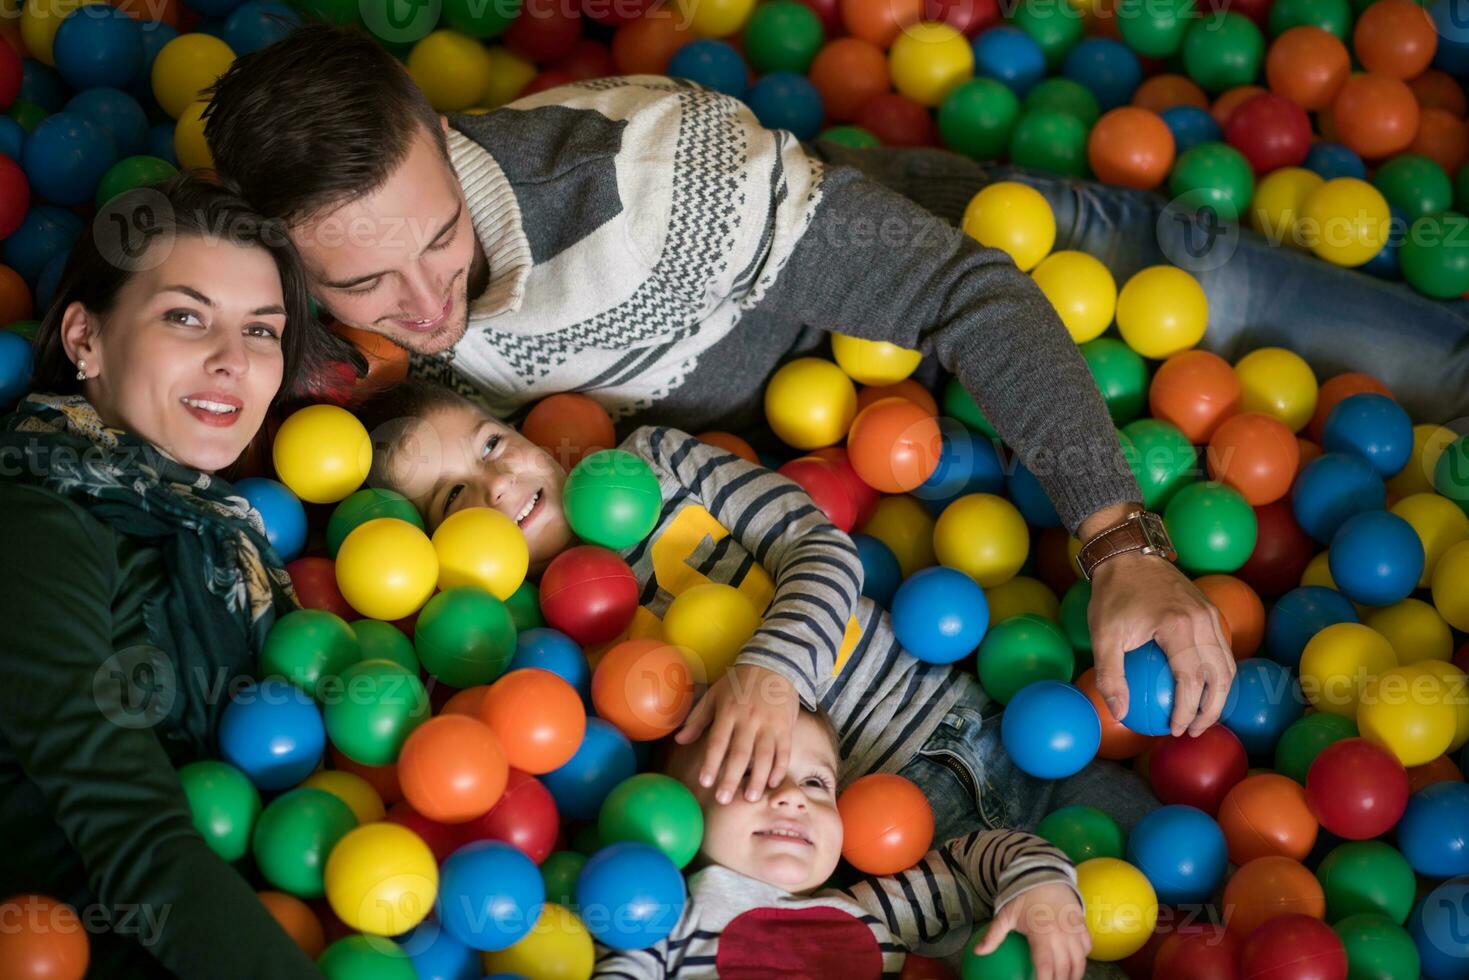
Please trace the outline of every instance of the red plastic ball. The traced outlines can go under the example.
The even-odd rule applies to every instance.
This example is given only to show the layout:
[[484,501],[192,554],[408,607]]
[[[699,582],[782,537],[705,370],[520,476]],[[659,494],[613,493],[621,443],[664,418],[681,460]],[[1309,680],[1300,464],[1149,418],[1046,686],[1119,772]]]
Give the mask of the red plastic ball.
[[504,37],[506,47],[538,65],[551,62],[570,53],[582,36],[583,20],[580,11],[561,0],[525,0],[521,12],[506,30]]
[[0,239],[6,238],[19,228],[24,219],[30,203],[30,193],[29,184],[22,169],[17,162],[4,155],[0,155]]
[[1308,770],[1306,789],[1309,804],[1323,827],[1335,835],[1350,840],[1364,840],[1381,835],[1393,827],[1402,816],[1410,796],[1410,782],[1406,770],[1392,753],[1360,737],[1333,742],[1319,753]]
[[577,80],[574,76],[567,72],[559,70],[544,70],[537,75],[518,93],[521,98],[573,83]]
[[841,7],[840,0],[798,0],[816,13],[821,22],[825,35],[829,38],[844,34],[844,29],[841,17]]
[[582,13],[588,18],[606,26],[617,27],[641,18],[660,1],[658,0],[581,0]]
[[1257,175],[1288,166],[1298,166],[1303,163],[1309,150],[1312,134],[1310,118],[1301,106],[1281,95],[1266,93],[1246,101],[1231,115],[1225,129],[1225,140],[1244,155]]
[[973,37],[983,30],[1000,22],[1002,14],[998,0],[924,0],[924,21],[940,21],[948,24],[968,37]]
[[848,483],[830,462],[813,455],[793,460],[781,466],[777,472],[791,480],[804,489],[816,505],[834,525],[844,532],[850,532],[857,522],[857,506]]
[[1248,768],[1247,754],[1239,738],[1225,726],[1216,724],[1197,736],[1166,736],[1158,740],[1153,749],[1149,765],[1149,782],[1161,803],[1193,806],[1212,816],[1217,815],[1221,803],[1230,790],[1247,776]]
[[909,953],[905,959],[903,968],[899,976],[899,980],[957,980],[954,972],[940,960],[933,959],[915,954]]
[[613,57],[619,73],[628,75],[643,74],[665,74],[670,60],[682,46],[697,38],[679,17],[670,14],[666,16],[647,16],[618,28],[611,44]]
[[326,610],[350,621],[361,618],[342,595],[337,585],[333,560],[325,557],[303,557],[288,563],[285,568],[291,579],[298,601],[303,608]]
[[388,808],[386,819],[414,832],[428,845],[437,862],[441,863],[459,847],[464,828],[473,824],[463,824],[454,826],[429,819],[418,812],[406,801],[401,801]]
[[935,142],[935,127],[929,110],[914,100],[894,93],[884,93],[869,99],[857,113],[854,123],[874,134],[884,145],[906,147],[932,146]]
[[[856,507],[856,513],[854,525],[859,527],[867,522],[874,514],[882,498],[882,494],[864,482],[853,467],[846,449],[842,447],[825,447],[814,451],[812,455],[828,462],[842,479],[852,497]],[[861,406],[859,395],[859,411]]]
[[1348,960],[1343,944],[1334,930],[1320,919],[1300,914],[1290,914],[1271,919],[1255,929],[1244,941],[1241,951],[1242,976],[1255,980],[1345,980],[1348,976]]
[[482,816],[456,828],[458,846],[480,840],[494,840],[510,844],[520,850],[535,863],[540,864],[555,848],[559,827],[559,815],[551,792],[536,778],[519,770],[511,768],[504,792],[495,806]]
[[906,778],[895,774],[873,774],[856,779],[838,798],[837,806],[844,828],[842,855],[852,866],[867,874],[888,875],[910,868],[922,858],[932,843],[934,824],[932,807],[921,789]]
[[572,50],[552,65],[553,70],[565,72],[577,81],[608,77],[617,74],[618,68],[611,49],[605,44],[591,39],[582,39],[576,43]]
[[1165,939],[1159,949],[1153,963],[1152,980],[1180,980],[1186,976],[1190,980],[1239,980],[1240,940],[1219,925],[1184,925]]
[[630,624],[638,606],[639,593],[636,577],[623,559],[612,551],[591,545],[582,545],[567,550],[551,561],[543,575],[540,587],[540,606],[548,625],[564,633],[582,646],[609,641],[616,637]]
[[1255,509],[1257,528],[1256,546],[1250,557],[1234,574],[1250,585],[1263,597],[1277,597],[1298,586],[1302,576],[1317,550],[1315,542],[1301,529],[1294,516],[1289,497]]

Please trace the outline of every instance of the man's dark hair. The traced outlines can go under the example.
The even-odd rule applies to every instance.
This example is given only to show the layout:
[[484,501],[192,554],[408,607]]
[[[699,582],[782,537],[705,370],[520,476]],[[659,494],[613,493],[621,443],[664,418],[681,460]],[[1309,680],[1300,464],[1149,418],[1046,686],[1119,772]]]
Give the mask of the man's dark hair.
[[399,62],[367,35],[320,24],[303,26],[277,43],[238,58],[209,90],[205,135],[218,171],[236,183],[249,201],[265,215],[294,224],[341,203],[376,191],[407,156],[420,127],[427,127],[447,157],[447,147],[437,113]]

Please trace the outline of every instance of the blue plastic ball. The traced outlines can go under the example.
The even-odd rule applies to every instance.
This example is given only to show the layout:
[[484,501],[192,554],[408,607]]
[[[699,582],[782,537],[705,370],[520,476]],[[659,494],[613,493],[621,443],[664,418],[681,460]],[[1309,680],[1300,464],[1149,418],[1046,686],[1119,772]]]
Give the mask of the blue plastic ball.
[[1062,70],[1064,76],[1084,86],[1096,97],[1100,109],[1104,112],[1128,104],[1142,80],[1142,69],[1136,54],[1123,43],[1108,38],[1095,37],[1082,40],[1067,53]]
[[33,191],[46,200],[58,205],[71,206],[91,202],[102,177],[118,159],[116,147],[107,130],[89,117],[73,112],[58,112],[40,122],[27,140],[21,161]]
[[222,38],[238,57],[259,50],[284,38],[301,23],[300,15],[291,6],[272,0],[251,0],[239,6],[230,13],[223,25]]
[[541,776],[541,780],[552,795],[561,816],[574,819],[591,820],[597,817],[602,803],[614,787],[637,772],[636,756],[628,739],[612,725],[602,719],[588,718],[582,743],[571,759],[561,767]]
[[1461,877],[1438,884],[1411,913],[1407,925],[1418,950],[1422,975],[1429,980],[1469,980],[1469,877]]
[[1181,105],[1167,108],[1160,115],[1174,137],[1176,153],[1180,155],[1195,146],[1205,142],[1223,141],[1222,130],[1218,123],[1208,111],[1196,106]]
[[0,407],[9,407],[25,394],[29,387],[34,367],[34,356],[31,344],[18,334],[10,331],[0,331]]
[[1307,464],[1298,476],[1291,492],[1293,513],[1299,525],[1312,539],[1322,544],[1328,543],[1343,523],[1351,516],[1366,511],[1384,509],[1386,501],[1386,486],[1377,471],[1361,456],[1344,453],[1326,453]]
[[1325,180],[1330,180],[1340,177],[1349,177],[1365,181],[1367,177],[1367,168],[1361,157],[1341,143],[1323,141],[1312,144],[1304,163],[1304,167],[1318,174]]
[[1297,681],[1287,669],[1274,661],[1257,657],[1240,661],[1220,721],[1238,737],[1248,753],[1258,755],[1270,754],[1283,731],[1304,714],[1305,703]]
[[1427,8],[1436,29],[1437,41],[1432,64],[1436,67],[1451,74],[1459,76],[1469,75],[1469,15],[1463,8],[1460,0],[1437,0]]
[[1017,460],[1007,481],[1007,491],[1009,497],[1029,525],[1041,528],[1060,527],[1062,523],[1053,503],[1031,471]]
[[536,668],[548,671],[567,681],[581,696],[584,703],[590,703],[591,672],[588,660],[579,646],[565,634],[548,627],[535,627],[518,633],[516,651],[505,672],[528,668]]
[[1332,577],[1341,592],[1353,601],[1372,606],[1392,605],[1409,596],[1417,586],[1424,568],[1425,552],[1419,535],[1405,519],[1386,511],[1367,511],[1353,516],[1343,523],[1332,539],[1328,557],[1328,566]]
[[149,132],[147,155],[151,155],[176,167],[178,163],[174,146],[174,136],[176,125],[163,122],[152,127]]
[[1043,680],[1025,686],[1012,696],[1002,716],[1001,732],[1002,742],[1013,762],[1024,772],[1041,779],[1062,779],[1080,771],[1094,759],[1100,746],[1101,724],[1096,711],[1088,697],[1074,686],[1053,680]]
[[901,645],[915,658],[931,663],[951,663],[971,654],[977,649],[988,628],[988,604],[982,588],[963,572],[942,566],[935,566],[918,571],[903,582],[894,595],[891,606],[892,627]]
[[994,79],[1007,86],[1021,99],[1046,75],[1045,55],[1039,44],[1027,34],[1017,28],[1006,26],[992,28],[979,34],[972,42],[975,76]]
[[52,256],[38,275],[34,293],[36,310],[48,310],[54,300],[71,253],[71,248]]
[[1387,238],[1379,252],[1371,259],[1358,268],[1362,271],[1384,280],[1394,281],[1402,279],[1400,256],[1400,251],[1410,226],[1404,214],[1400,209],[1390,206],[1390,217]]
[[28,135],[20,124],[8,116],[0,116],[0,152],[9,157],[12,161],[19,162],[21,158],[25,141]]
[[64,111],[85,116],[102,126],[112,138],[120,159],[145,153],[147,148],[149,127],[146,112],[134,97],[118,89],[98,87],[79,93],[68,102]]
[[105,4],[88,4],[69,12],[57,29],[54,40],[54,60],[61,75],[73,89],[82,90],[100,86],[125,89],[135,83],[142,71],[144,58],[140,22],[123,11]]
[[307,539],[307,518],[304,505],[290,490],[277,481],[265,478],[247,478],[235,482],[235,488],[261,516],[269,542],[283,562],[292,561],[301,554]]
[[1413,448],[1412,420],[1395,400],[1379,394],[1361,393],[1344,399],[1334,407],[1327,417],[1323,432],[1323,448],[1329,453],[1354,453],[1368,460],[1382,477],[1389,478],[1400,472],[1411,459]]
[[1304,586],[1292,590],[1279,598],[1268,614],[1263,647],[1270,658],[1290,669],[1297,670],[1306,645],[1321,630],[1338,623],[1358,623],[1359,618],[1351,601],[1338,591],[1320,586]]
[[750,89],[745,100],[762,125],[771,129],[788,130],[801,140],[814,139],[820,132],[824,118],[824,109],[818,89],[803,75],[786,71],[778,71],[760,78]]
[[1124,725],[1133,731],[1146,736],[1166,735],[1170,733],[1169,723],[1174,703],[1175,681],[1166,654],[1156,642],[1150,641],[1124,654],[1124,673],[1128,689],[1128,711],[1122,720]]
[[719,40],[703,39],[686,44],[675,53],[668,65],[667,74],[671,77],[688,79],[705,87],[742,100],[749,88],[748,68],[741,54],[729,44]]
[[501,841],[481,840],[462,846],[445,860],[441,868],[436,910],[441,927],[454,939],[472,949],[484,951],[505,949],[527,935],[541,914],[545,899],[544,882],[535,863],[515,846]]
[[1399,848],[1415,872],[1426,877],[1438,879],[1469,875],[1469,783],[1446,781],[1432,784],[1411,795],[1403,815],[1396,828]]
[[1159,902],[1168,905],[1206,903],[1223,881],[1228,865],[1227,843],[1217,822],[1200,809],[1185,805],[1167,805],[1148,813],[1135,826],[1128,837],[1127,861],[1142,871],[1154,888]]
[[889,608],[902,581],[901,566],[889,547],[877,538],[865,534],[853,533],[852,539],[863,567],[864,575],[861,593],[882,608]]
[[955,499],[973,493],[1003,494],[1005,485],[1005,470],[994,444],[986,437],[969,429],[956,419],[944,416],[937,419],[941,434],[940,462],[930,477],[911,492],[933,515],[938,516]]
[[325,748],[325,730],[320,711],[310,695],[280,678],[249,683],[237,693],[221,714],[218,730],[218,740],[221,757],[244,772],[258,788],[268,791],[285,790],[302,781],[315,769]]
[[68,94],[68,87],[57,71],[53,68],[37,60],[27,58],[22,60],[22,83],[18,98],[38,105],[49,114],[60,110]]
[[20,227],[0,245],[0,253],[5,263],[21,275],[33,287],[42,270],[55,254],[69,250],[84,232],[85,224],[77,214],[65,209],[48,205],[31,204]]
[[142,25],[140,33],[144,51],[143,78],[147,83],[145,86],[151,94],[151,70],[158,55],[167,44],[179,36],[179,32],[171,26],[162,22],[150,22]]
[[397,940],[412,963],[419,980],[478,980],[482,976],[480,958],[475,951],[452,936],[431,918],[423,921],[409,933]]
[[682,915],[687,896],[684,880],[677,867],[659,849],[643,843],[623,842],[602,848],[588,859],[577,880],[576,897],[578,912],[595,940],[614,949],[625,950],[646,948],[660,941],[670,933]]

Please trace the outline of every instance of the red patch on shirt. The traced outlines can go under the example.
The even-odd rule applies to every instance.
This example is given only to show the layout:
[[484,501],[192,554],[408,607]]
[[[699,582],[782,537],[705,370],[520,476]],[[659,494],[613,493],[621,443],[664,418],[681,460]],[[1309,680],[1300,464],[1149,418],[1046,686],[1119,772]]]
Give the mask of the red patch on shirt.
[[844,911],[826,906],[800,909],[760,908],[745,913],[728,923],[720,938],[715,967],[722,980],[768,980],[773,976],[819,980],[865,980],[882,975],[882,953],[869,926]]

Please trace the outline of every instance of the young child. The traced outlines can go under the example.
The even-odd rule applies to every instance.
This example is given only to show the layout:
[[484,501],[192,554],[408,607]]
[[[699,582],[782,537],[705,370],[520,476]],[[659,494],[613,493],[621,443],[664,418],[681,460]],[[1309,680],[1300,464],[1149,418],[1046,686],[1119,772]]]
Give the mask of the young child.
[[793,728],[789,761],[782,779],[754,801],[744,798],[721,804],[696,778],[702,764],[699,742],[681,745],[670,755],[667,772],[686,783],[700,801],[705,823],[697,870],[689,878],[689,898],[672,934],[650,948],[631,951],[602,950],[594,976],[629,980],[706,977],[745,978],[780,976],[863,978],[898,975],[909,951],[957,959],[975,921],[993,920],[976,949],[990,953],[1012,929],[1027,937],[1037,979],[1081,980],[1090,943],[1072,869],[1060,851],[1033,835],[1009,830],[976,831],[929,852],[914,868],[896,875],[866,878],[845,889],[822,888],[839,863],[844,827],[835,805],[839,766],[835,732],[823,717],[802,708]]
[[[646,427],[634,431],[620,447],[647,461],[659,480],[664,503],[656,527],[643,542],[623,552],[642,588],[640,617],[661,617],[673,598],[691,586],[713,581],[737,587],[763,612],[762,622],[727,673],[710,687],[676,737],[687,744],[707,733],[696,781],[722,803],[732,802],[741,785],[752,803],[784,781],[799,708],[824,710],[836,726],[845,779],[875,772],[898,772],[921,786],[935,807],[937,841],[952,839],[978,827],[1031,829],[1049,811],[1076,801],[1099,806],[1128,829],[1157,803],[1139,777],[1112,762],[1096,762],[1070,779],[1049,782],[1020,773],[1005,753],[999,737],[1000,706],[987,697],[973,678],[949,665],[929,664],[909,656],[895,639],[886,612],[861,595],[862,567],[850,538],[832,525],[801,488],[786,478],[674,429]],[[446,516],[466,506],[492,506],[517,522],[528,541],[533,575],[574,540],[560,504],[565,471],[549,454],[453,391],[421,382],[405,382],[358,410],[375,442],[374,483],[403,492],[419,508],[431,533]]]

